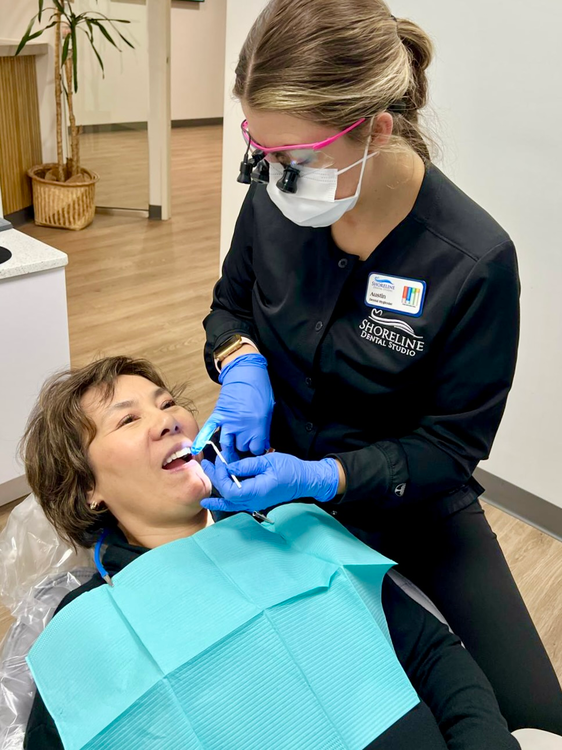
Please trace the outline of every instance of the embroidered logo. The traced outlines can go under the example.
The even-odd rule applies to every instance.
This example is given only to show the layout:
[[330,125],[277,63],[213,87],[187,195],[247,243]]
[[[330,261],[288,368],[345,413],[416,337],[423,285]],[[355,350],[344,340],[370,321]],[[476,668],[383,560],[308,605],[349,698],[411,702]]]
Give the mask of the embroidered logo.
[[405,356],[415,357],[419,352],[423,352],[425,344],[423,337],[416,334],[412,326],[400,319],[384,318],[381,310],[372,309],[368,318],[363,319],[360,325],[361,337],[380,346],[391,349]]

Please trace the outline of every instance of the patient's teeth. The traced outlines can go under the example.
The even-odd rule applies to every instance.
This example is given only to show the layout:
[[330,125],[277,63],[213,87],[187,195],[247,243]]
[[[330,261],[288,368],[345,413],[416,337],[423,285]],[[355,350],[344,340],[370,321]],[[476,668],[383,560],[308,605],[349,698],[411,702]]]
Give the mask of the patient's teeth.
[[170,463],[177,458],[183,457],[190,454],[190,447],[186,447],[174,453],[163,463],[163,467]]

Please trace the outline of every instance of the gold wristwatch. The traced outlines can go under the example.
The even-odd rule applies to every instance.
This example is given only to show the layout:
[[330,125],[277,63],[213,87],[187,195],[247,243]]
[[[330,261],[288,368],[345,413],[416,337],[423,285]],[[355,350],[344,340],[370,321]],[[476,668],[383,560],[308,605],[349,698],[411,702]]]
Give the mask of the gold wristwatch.
[[236,334],[227,339],[225,343],[215,350],[213,355],[216,368],[220,373],[221,364],[224,360],[243,346],[243,345],[248,344],[257,348],[252,340],[239,334]]

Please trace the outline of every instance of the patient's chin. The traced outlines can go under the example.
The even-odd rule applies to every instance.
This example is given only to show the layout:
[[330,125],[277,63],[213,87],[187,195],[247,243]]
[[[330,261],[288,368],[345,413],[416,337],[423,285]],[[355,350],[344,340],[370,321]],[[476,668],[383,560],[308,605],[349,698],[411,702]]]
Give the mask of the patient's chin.
[[212,488],[211,482],[208,476],[204,472],[199,462],[190,461],[185,473],[189,475],[190,485],[194,490],[198,490],[197,495],[196,502],[199,502],[200,500],[210,496]]
[[212,485],[210,479],[203,471],[201,467],[200,475],[204,486],[206,491],[204,497],[209,497],[212,491]]

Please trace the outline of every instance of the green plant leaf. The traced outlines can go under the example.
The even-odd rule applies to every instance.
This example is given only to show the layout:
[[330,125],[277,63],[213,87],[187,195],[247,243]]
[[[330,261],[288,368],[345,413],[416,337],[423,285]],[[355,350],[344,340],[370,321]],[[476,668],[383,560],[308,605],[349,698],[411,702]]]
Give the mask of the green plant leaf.
[[61,58],[61,69],[64,68],[68,55],[71,38],[70,34],[65,37],[62,49]]
[[86,36],[97,59],[99,64],[102,71],[102,76],[105,77],[105,71],[103,61],[98,51],[95,46],[94,39],[93,28],[90,19],[86,18],[84,20],[88,28],[87,32],[82,26],[78,27]]
[[65,15],[69,22],[69,25],[72,26],[76,23],[76,19],[78,18],[72,9],[72,6],[69,5],[69,7],[65,14]]
[[129,24],[132,22],[127,19],[118,19],[110,18],[104,14],[97,11],[92,11],[101,18],[94,19],[96,23],[101,25],[101,22],[106,22],[110,24],[114,30],[127,45],[133,49],[134,49],[134,45],[119,31],[115,25],[117,23]]
[[29,40],[31,33],[31,31],[37,18],[38,14],[31,19],[27,29],[21,39],[14,55],[17,56],[25,46]]
[[38,37],[41,36],[46,29],[42,29],[28,36],[27,41],[28,42],[33,39]]
[[111,18],[107,16],[99,11],[90,11],[91,14],[94,14],[100,17],[96,20],[103,20],[109,22],[113,22],[129,24],[131,21],[127,19],[117,19]]
[[113,23],[112,24],[112,25],[116,32],[119,36],[130,48],[134,49],[134,45],[115,27]]
[[105,37],[112,45],[118,49],[117,45],[101,21],[97,19],[92,19],[92,21]]
[[105,72],[103,63],[102,59],[95,46],[92,40],[89,42],[91,43],[91,47],[93,50],[96,56],[100,66],[102,70],[102,74],[104,78],[105,76]]
[[123,35],[115,25],[117,23],[129,24],[132,21],[125,19],[116,19],[110,18],[101,13],[98,15],[102,15],[104,20],[110,24],[114,30],[119,36],[130,48],[134,49],[134,45]]
[[56,9],[52,9],[50,8],[45,10],[53,10],[49,18],[49,22],[51,22],[54,17],[55,19],[55,24],[58,11]]
[[42,29],[42,33],[43,32],[51,28],[57,24],[57,22],[55,21],[53,21],[49,23]]
[[73,75],[74,83],[74,92],[77,93],[78,89],[78,74],[77,51],[76,26],[75,28],[74,24],[71,28],[72,46]]
[[41,22],[42,18],[43,8],[44,4],[44,0],[39,0],[39,4],[38,21]]

